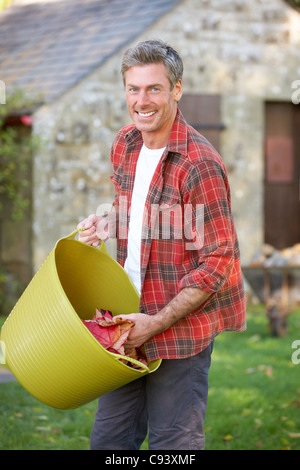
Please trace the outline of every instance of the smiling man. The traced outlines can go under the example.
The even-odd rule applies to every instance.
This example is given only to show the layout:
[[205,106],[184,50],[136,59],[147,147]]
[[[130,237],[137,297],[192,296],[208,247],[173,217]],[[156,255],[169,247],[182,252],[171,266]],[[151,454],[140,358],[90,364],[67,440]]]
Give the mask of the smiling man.
[[166,146],[177,111],[177,106],[182,94],[182,83],[180,79],[172,89],[165,66],[161,63],[154,63],[141,66],[130,67],[127,71],[125,85],[127,105],[130,115],[137,128],[142,132],[143,140],[144,144],[150,149],[162,148]]
[[[122,71],[128,109],[133,123],[120,130],[112,146],[113,181],[116,193],[114,208],[119,217],[117,236],[117,259],[128,273],[141,295],[139,312],[128,315],[135,323],[124,349],[143,346],[148,360],[163,359],[158,370],[100,398],[91,437],[91,449],[115,450],[139,449],[149,430],[149,450],[203,450],[205,441],[203,427],[207,404],[208,388],[208,375],[214,338],[223,331],[245,329],[245,305],[238,242],[231,212],[230,191],[225,167],[220,156],[208,141],[187,124],[178,107],[182,92],[183,65],[180,56],[173,48],[160,41],[146,41],[126,51],[123,58]],[[87,228],[80,235],[80,240],[96,247],[101,239],[113,236],[102,217],[91,215],[77,226]]]

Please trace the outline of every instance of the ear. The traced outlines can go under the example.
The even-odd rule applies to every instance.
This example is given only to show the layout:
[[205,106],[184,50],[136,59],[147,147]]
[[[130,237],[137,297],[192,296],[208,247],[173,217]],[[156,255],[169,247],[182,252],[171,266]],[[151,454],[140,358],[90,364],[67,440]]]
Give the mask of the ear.
[[179,80],[174,87],[173,91],[173,95],[174,99],[177,103],[180,101],[182,94],[182,80]]

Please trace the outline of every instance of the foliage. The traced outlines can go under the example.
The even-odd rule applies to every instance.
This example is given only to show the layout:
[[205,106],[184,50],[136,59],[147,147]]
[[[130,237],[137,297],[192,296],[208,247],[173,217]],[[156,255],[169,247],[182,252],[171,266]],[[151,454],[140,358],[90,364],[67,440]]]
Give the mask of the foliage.
[[300,9],[300,0],[285,0],[288,4],[297,9]]
[[[300,399],[299,376],[300,364],[293,364],[291,358],[293,350],[291,346],[295,339],[300,339],[300,308],[288,317],[289,333],[284,338],[275,338],[270,335],[268,328],[268,322],[263,305],[255,308],[249,306],[247,331],[242,333],[224,333],[216,338],[215,343],[210,374],[209,400],[205,425],[207,450],[300,450],[300,419],[299,415]],[[17,381],[0,384],[1,395],[0,410],[0,449],[32,450],[89,450],[89,438],[97,406],[97,400],[76,410],[68,411],[55,410],[42,404],[30,395]],[[147,450],[147,440],[142,447]]]
[[7,98],[7,104],[0,106],[0,219],[8,203],[7,213],[13,221],[20,221],[24,216],[30,204],[30,199],[28,195],[24,196],[24,191],[28,186],[28,170],[32,154],[37,145],[37,140],[32,135],[20,136],[19,129],[15,126],[7,126],[5,123],[7,116],[19,114],[31,106],[31,101],[28,99],[23,91],[16,88]]
[[[23,125],[9,125],[7,119],[12,117],[28,115],[29,111],[37,104],[40,98],[29,98],[21,89],[15,88],[6,98],[6,104],[0,105],[0,226],[3,225],[4,220],[18,223],[28,214],[28,210],[30,206],[31,194],[30,182],[31,176],[31,159],[34,152],[37,148],[39,144],[38,139],[32,135],[31,130]],[[10,309],[11,305],[15,300],[23,289],[23,285],[16,276],[9,280],[9,273],[7,267],[1,261],[0,272],[0,310],[3,313]],[[0,229],[0,260],[2,247],[1,242],[2,234]],[[8,281],[10,285],[8,295]],[[16,225],[18,229],[21,227]]]

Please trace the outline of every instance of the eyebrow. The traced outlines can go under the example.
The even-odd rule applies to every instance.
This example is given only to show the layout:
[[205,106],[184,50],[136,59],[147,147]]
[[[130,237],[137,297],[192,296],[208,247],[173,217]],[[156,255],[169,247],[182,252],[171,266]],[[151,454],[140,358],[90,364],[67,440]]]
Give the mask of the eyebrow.
[[[161,86],[163,85],[159,83],[153,83],[155,84],[151,84],[147,86],[147,88],[151,88]],[[139,88],[139,86],[134,84],[129,83],[125,86],[130,87]]]

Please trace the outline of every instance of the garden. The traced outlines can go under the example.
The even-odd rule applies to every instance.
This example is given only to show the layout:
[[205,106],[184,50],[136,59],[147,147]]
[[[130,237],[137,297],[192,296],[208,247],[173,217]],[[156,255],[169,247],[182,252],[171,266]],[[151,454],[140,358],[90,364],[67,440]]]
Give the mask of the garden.
[[[212,359],[208,407],[205,424],[206,450],[300,450],[300,309],[295,310],[288,316],[288,333],[283,337],[274,337],[270,334],[268,321],[263,305],[248,306],[247,323],[247,331],[240,333],[224,333],[216,337]],[[0,383],[0,450],[88,450],[90,434],[97,406],[96,400],[75,410],[67,411],[56,410],[43,404],[29,394],[17,381]],[[142,446],[142,450],[147,450],[147,439]],[[0,323],[0,327],[5,320],[2,316]]]

